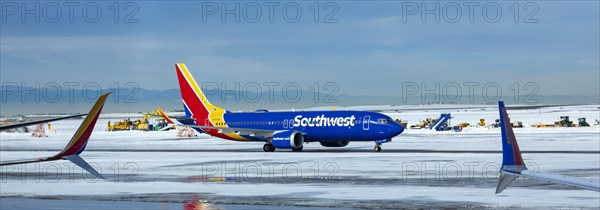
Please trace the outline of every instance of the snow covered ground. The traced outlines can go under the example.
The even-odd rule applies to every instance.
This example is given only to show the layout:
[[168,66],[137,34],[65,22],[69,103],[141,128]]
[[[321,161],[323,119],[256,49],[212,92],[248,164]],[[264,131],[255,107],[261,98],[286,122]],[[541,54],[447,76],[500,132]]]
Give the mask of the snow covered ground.
[[[470,127],[461,132],[440,132],[408,129],[389,143],[384,144],[382,153],[372,153],[373,142],[353,142],[345,148],[323,148],[317,143],[308,143],[302,153],[281,150],[271,153],[262,153],[262,144],[226,141],[203,135],[193,138],[176,138],[176,131],[156,132],[105,132],[107,120],[117,120],[107,117],[100,119],[82,157],[102,171],[107,180],[97,180],[66,161],[1,167],[0,194],[7,203],[14,203],[26,198],[101,201],[155,202],[184,204],[194,197],[215,205],[267,205],[311,207],[375,208],[426,207],[490,207],[495,208],[518,207],[543,208],[600,208],[600,193],[532,180],[520,179],[499,195],[494,194],[501,158],[500,129],[482,127]],[[577,128],[520,128],[515,130],[526,164],[534,170],[600,180],[600,126]],[[36,139],[27,134],[0,133],[0,157],[1,161],[49,156],[63,148],[82,120],[66,120],[53,123],[47,138]],[[590,124],[600,117],[600,111],[597,105],[553,107],[528,110],[509,110],[512,121],[522,121],[525,126],[531,123],[551,123],[562,115],[569,115],[574,120],[585,116]],[[388,113],[392,118],[399,118],[413,124],[426,117],[438,117],[441,112],[450,112],[453,116],[452,124],[467,122],[474,124],[484,117],[489,124],[499,117],[496,107],[469,109],[449,106],[431,111],[417,110]],[[121,117],[114,114],[106,116]]]

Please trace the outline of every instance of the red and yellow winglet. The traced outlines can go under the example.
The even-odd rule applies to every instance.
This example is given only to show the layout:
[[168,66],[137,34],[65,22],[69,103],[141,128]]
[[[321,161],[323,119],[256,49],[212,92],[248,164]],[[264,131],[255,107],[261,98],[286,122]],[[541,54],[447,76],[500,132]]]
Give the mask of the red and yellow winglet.
[[165,113],[164,112],[159,106],[157,109],[158,114],[160,114],[168,123],[169,124],[176,124],[176,122],[174,121]]
[[46,161],[65,159],[70,161],[94,175],[99,178],[104,178],[93,168],[84,160],[78,155],[82,153],[86,146],[94,128],[96,122],[100,114],[106,100],[110,93],[105,94],[101,95],[84,120],[66,147],[59,153],[51,157],[46,159]]
[[84,160],[79,155],[85,148],[89,138],[94,128],[94,126],[98,118],[106,100],[110,93],[105,94],[100,96],[77,131],[64,149],[59,153],[50,157],[33,159],[9,161],[0,162],[0,166],[31,163],[50,161],[65,159],[70,161],[99,178],[104,178]]

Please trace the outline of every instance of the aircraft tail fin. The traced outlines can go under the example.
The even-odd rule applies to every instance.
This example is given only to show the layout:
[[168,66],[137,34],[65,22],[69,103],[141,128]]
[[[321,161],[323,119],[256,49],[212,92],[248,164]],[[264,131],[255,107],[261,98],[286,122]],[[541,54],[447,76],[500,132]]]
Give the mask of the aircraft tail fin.
[[211,114],[219,115],[225,112],[225,110],[210,103],[186,67],[184,63],[177,63],[176,66],[177,75],[180,87],[182,98],[184,104],[184,108],[187,117],[195,119],[196,124],[206,126],[213,126],[214,124],[210,119]]

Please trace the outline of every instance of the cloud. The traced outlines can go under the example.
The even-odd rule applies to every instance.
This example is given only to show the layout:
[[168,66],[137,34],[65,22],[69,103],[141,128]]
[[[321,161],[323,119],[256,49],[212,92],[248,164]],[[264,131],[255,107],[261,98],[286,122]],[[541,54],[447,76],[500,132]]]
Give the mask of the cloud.
[[[555,3],[541,3],[540,22],[536,24],[514,23],[507,12],[502,22],[493,24],[484,22],[434,23],[421,23],[417,17],[407,23],[403,22],[396,2],[365,3],[359,2],[340,3],[339,23],[332,24],[304,22],[293,24],[283,22],[250,24],[213,22],[202,25],[198,9],[193,2],[186,2],[187,5],[169,4],[170,12],[152,11],[152,16],[140,13],[141,24],[124,26],[105,23],[101,25],[59,25],[55,28],[36,25],[11,25],[9,31],[1,32],[0,47],[2,81],[89,80],[110,82],[129,79],[148,89],[175,88],[177,84],[173,72],[173,62],[186,62],[191,70],[212,81],[301,81],[306,83],[332,81],[338,82],[341,86],[340,90],[346,93],[396,95],[401,81],[496,81],[508,83],[520,78],[526,78],[546,87],[554,87],[556,79],[573,73],[572,78],[585,78],[588,83],[600,84],[597,75],[600,57],[598,50],[600,44],[598,20],[598,12],[585,4],[558,4],[572,8],[569,13],[555,7]],[[562,92],[579,92],[581,88],[569,87]],[[585,93],[598,94],[598,89],[585,89]],[[572,12],[588,14],[571,16]],[[153,2],[158,7],[162,6],[160,2]]]

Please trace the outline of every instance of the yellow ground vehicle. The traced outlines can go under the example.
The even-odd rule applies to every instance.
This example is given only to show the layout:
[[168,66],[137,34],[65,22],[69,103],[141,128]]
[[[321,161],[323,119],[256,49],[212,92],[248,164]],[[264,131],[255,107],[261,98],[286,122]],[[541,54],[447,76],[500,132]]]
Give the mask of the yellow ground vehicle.
[[[140,119],[132,121],[128,118],[129,119],[123,119],[122,121],[118,121],[113,124],[109,121],[107,131],[122,131],[129,130],[152,131],[156,131],[173,129],[176,127],[173,125],[169,125],[166,119],[159,114],[160,108],[155,111],[153,111],[146,114]],[[154,123],[150,123],[152,117],[156,116],[161,116],[154,119]]]
[[585,127],[590,126],[589,123],[586,122],[586,118],[578,118],[578,122],[577,123],[573,123],[575,122],[569,120],[569,116],[560,116],[559,120],[557,120],[553,123],[555,124],[547,124],[541,123],[531,124],[532,127],[579,127]]
[[421,121],[421,122],[410,126],[411,129],[417,129],[428,128],[431,124],[435,123],[436,119],[430,118],[426,118],[426,119]]
[[121,131],[130,130],[131,122],[129,119],[125,119],[122,121],[118,121],[114,123],[116,124],[111,124],[110,120],[109,122],[108,120],[108,126],[107,130],[110,131]]
[[480,119],[479,123],[477,125],[482,127],[486,125],[485,120],[486,119]]
[[533,123],[535,124],[530,124],[531,127],[541,128],[544,127],[555,127],[555,124],[551,124],[537,123]]
[[512,127],[515,128],[522,128],[523,126],[522,122],[520,121],[514,121],[516,122],[512,122]]
[[[169,126],[167,121],[159,113],[163,111],[159,108],[156,110],[148,113],[143,116],[143,118],[138,120],[134,121],[131,127],[131,130],[152,131],[159,131],[168,126]],[[151,118],[156,116],[160,116],[160,117],[155,118],[154,123],[151,123]],[[175,126],[171,126],[172,129]]]
[[573,122],[569,120],[569,116],[560,116],[559,120],[555,121],[555,126],[560,127],[572,127],[574,126]]
[[150,115],[144,115],[144,116],[141,120],[137,120],[133,123],[132,130],[136,130],[149,131],[150,129],[150,125],[148,121],[148,119],[152,116]]
[[408,122],[407,121],[403,121],[399,119],[396,119],[395,122],[401,125],[405,128],[407,128],[408,124]]

